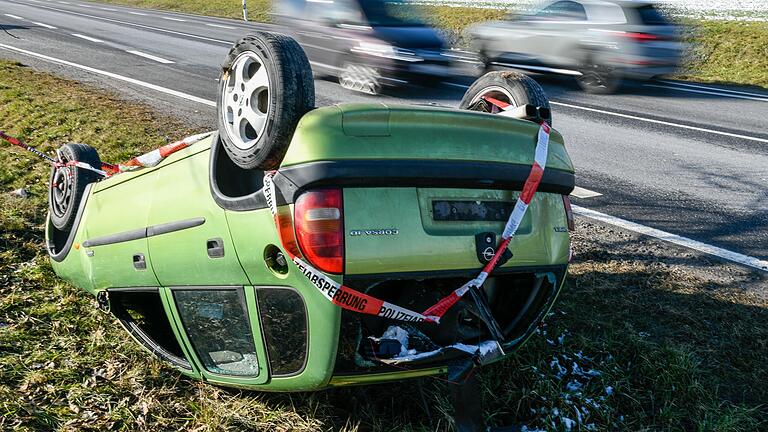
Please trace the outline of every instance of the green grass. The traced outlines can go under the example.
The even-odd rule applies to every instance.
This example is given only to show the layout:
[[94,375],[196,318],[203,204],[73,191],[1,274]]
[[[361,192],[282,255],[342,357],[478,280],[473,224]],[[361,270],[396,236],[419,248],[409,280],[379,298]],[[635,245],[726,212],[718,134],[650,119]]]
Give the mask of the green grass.
[[[162,0],[102,0],[103,3],[109,3],[139,7],[181,12],[238,19],[242,19],[243,15],[242,10],[242,1],[236,0],[202,0],[184,1]],[[250,21],[264,22],[268,22],[270,9],[272,4],[271,0],[248,0],[247,5],[248,17]]]
[[[750,85],[768,88],[768,22],[709,21],[705,20],[685,20],[688,27],[686,39],[691,45],[686,54],[685,71],[675,77],[692,81],[728,84]],[[432,24],[442,29],[451,42],[458,45],[465,45],[464,31],[468,25],[489,20],[502,19],[507,11],[466,7],[431,6],[417,6],[419,14]],[[170,0],[102,0],[104,2],[233,18],[242,18],[241,2],[234,0],[189,1],[181,2]],[[248,1],[249,20],[268,22],[271,0]]]
[[758,86],[768,88],[768,22],[744,22],[700,21],[693,24],[689,40],[695,45],[688,51],[687,65],[691,72],[681,74],[680,78],[703,82],[726,83],[733,83]]
[[[513,358],[482,371],[483,404],[492,425],[517,424],[563,431],[565,418],[577,420],[577,408],[584,424],[599,430],[645,430],[752,431],[768,428],[768,326],[768,298],[753,293],[765,292],[766,280],[742,269],[735,269],[594,225],[580,223],[574,241],[576,259],[558,305],[537,334]],[[395,384],[295,394],[269,394],[222,389],[187,379],[142,351],[110,316],[98,312],[93,298],[55,277],[43,246],[47,167],[19,149],[0,146],[0,303],[0,430],[226,430],[305,431],[328,430],[423,431],[444,430],[451,425],[447,383],[440,379],[425,379]],[[96,146],[105,161],[119,161],[194,131],[145,107],[117,99],[114,95],[40,73],[15,63],[0,61],[0,128],[48,152],[68,141],[81,141]],[[23,200],[6,193],[22,186],[30,189],[31,197]]]

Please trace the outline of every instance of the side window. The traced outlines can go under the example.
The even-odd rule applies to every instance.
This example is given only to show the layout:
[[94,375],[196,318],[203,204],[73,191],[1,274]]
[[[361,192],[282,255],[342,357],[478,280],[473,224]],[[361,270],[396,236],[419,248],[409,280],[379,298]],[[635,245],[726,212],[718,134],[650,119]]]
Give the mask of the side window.
[[218,374],[238,376],[257,376],[259,372],[259,364],[248,315],[243,288],[235,289],[174,289],[173,294],[180,317],[183,322],[189,339],[198,357],[207,371]]
[[544,20],[561,21],[586,21],[587,19],[586,12],[583,5],[572,1],[558,1],[544,8],[536,14],[537,17]]
[[300,294],[296,291],[286,288],[265,288],[256,289],[261,326],[268,352],[268,357],[271,370],[273,376],[284,376],[298,373],[303,369],[307,357],[308,335],[306,307]]

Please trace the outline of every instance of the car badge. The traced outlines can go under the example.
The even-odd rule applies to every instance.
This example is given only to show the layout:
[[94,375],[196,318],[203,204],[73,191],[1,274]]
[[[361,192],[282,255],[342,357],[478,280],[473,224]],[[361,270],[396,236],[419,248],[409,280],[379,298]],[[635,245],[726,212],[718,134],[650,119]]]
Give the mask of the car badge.
[[[479,262],[484,265],[491,261],[495,255],[497,244],[497,235],[493,232],[483,232],[475,235],[476,254]],[[497,265],[500,266],[507,262],[513,255],[511,251],[507,248],[502,254]]]
[[390,236],[399,235],[399,230],[395,228],[390,228],[386,229],[372,229],[356,230],[352,230],[349,232],[350,236]]

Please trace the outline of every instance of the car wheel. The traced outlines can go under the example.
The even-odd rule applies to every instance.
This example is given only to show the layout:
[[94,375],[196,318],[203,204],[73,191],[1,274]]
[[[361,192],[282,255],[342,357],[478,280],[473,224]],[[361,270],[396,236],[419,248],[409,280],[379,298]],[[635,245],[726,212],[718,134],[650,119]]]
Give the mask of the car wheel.
[[224,147],[229,157],[240,167],[246,169],[273,169],[278,167],[289,145],[297,124],[303,115],[315,107],[315,94],[311,67],[304,51],[293,39],[284,35],[266,32],[255,32],[240,39],[231,49],[222,67],[217,104],[217,120]]
[[[100,176],[95,172],[74,166],[52,167],[50,179],[49,200],[49,217],[54,227],[62,231],[69,231],[73,226],[80,203],[87,185],[98,180]],[[87,145],[73,143],[62,146],[58,151],[60,161],[65,164],[74,161],[83,162],[97,169],[101,169],[101,161],[95,149]]]
[[[542,87],[533,79],[521,73],[510,71],[488,72],[473,83],[462,98],[459,108],[483,112],[493,113],[495,109],[494,105],[486,101],[485,97],[490,97],[514,106],[529,104],[538,107],[550,108],[549,101]],[[551,117],[545,120],[551,125],[552,121]]]
[[576,77],[577,84],[586,92],[594,94],[610,94],[615,92],[620,86],[622,82],[621,74],[614,68],[600,65],[589,64],[580,68],[581,75]]
[[375,68],[366,65],[350,62],[345,62],[341,68],[339,76],[339,82],[342,87],[347,89],[373,95],[381,94],[381,76]]

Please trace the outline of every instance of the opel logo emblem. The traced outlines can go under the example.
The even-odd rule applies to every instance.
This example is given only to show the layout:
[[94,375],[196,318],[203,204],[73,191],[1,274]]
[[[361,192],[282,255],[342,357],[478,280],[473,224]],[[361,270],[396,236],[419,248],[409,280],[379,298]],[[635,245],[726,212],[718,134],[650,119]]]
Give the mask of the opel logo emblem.
[[493,257],[494,257],[495,253],[494,249],[491,247],[487,247],[482,253],[483,258],[486,262],[490,262]]

